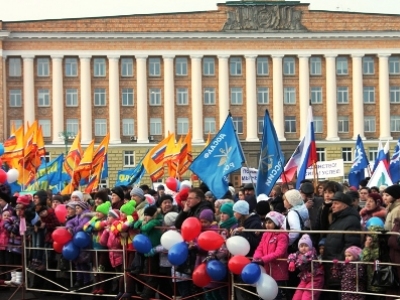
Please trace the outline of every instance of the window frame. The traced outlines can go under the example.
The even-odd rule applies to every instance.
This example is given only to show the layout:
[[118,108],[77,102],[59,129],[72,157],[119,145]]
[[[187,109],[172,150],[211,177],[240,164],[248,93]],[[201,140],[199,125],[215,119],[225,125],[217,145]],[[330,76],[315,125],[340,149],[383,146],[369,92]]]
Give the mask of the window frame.
[[65,122],[66,126],[66,128],[65,126],[67,132],[70,132],[76,135],[79,131],[79,119],[77,118],[67,118]]
[[353,149],[350,147],[342,147],[342,158],[345,163],[352,163],[353,161]]
[[283,91],[284,93],[284,104],[287,105],[295,105],[296,103],[296,87],[286,86]]
[[49,119],[39,119],[38,121],[38,125],[41,126],[42,130],[43,137],[46,138],[50,138],[52,136],[51,131],[51,120]]
[[349,74],[348,59],[348,57],[343,56],[339,56],[337,57],[336,58],[336,75],[340,76],[344,76]]
[[243,73],[243,68],[242,57],[234,56],[229,58],[229,71],[230,76],[241,76]]
[[375,87],[371,86],[363,86],[363,103],[366,104],[374,104],[375,102]]
[[178,76],[187,76],[188,74],[188,61],[187,57],[176,57],[175,60],[175,75]]
[[107,59],[98,57],[93,59],[93,76],[96,77],[106,77],[107,70],[106,69],[106,60]]
[[388,60],[389,68],[389,75],[399,75],[400,73],[400,57],[398,56],[390,56]]
[[162,105],[162,101],[161,88],[150,88],[149,91],[149,105],[152,106],[160,106]]
[[[338,116],[338,133],[349,133],[349,127],[350,129],[349,122],[349,117],[347,116]],[[347,131],[346,129],[347,126]]]
[[65,77],[77,77],[78,75],[78,60],[77,58],[67,57],[64,61],[64,73]]
[[123,87],[125,88],[121,88],[121,106],[126,107],[130,107],[134,106],[134,89],[132,88],[127,88]]
[[243,134],[243,117],[239,117],[241,116],[237,117],[232,117],[232,119],[234,126],[236,130],[236,132],[239,136],[239,134]]
[[320,86],[311,86],[310,89],[310,93],[311,103],[314,104],[321,104],[323,103],[322,96],[323,95],[322,91],[322,87]]
[[133,136],[135,135],[135,131],[134,120],[133,118],[122,118],[122,136]]
[[9,68],[8,72],[8,76],[11,77],[21,77],[22,75],[22,62],[21,58],[17,57],[10,57],[8,60],[8,68]]
[[178,117],[176,123],[176,125],[177,131],[176,131],[178,135],[184,135],[188,133],[189,129],[189,118],[183,117]]
[[126,168],[130,168],[135,167],[136,163],[135,162],[135,151],[133,150],[123,150],[123,161],[124,163],[123,167]]
[[285,133],[292,134],[298,132],[296,131],[297,123],[296,116],[284,116],[284,127]]
[[150,135],[162,135],[162,119],[160,118],[150,118],[149,121],[149,129]]
[[240,87],[231,87],[230,90],[230,104],[233,105],[243,105],[243,89]]
[[264,87],[265,86],[261,87],[257,87],[257,104],[260,105],[268,105],[269,103],[269,87]]
[[22,107],[22,90],[20,89],[10,89],[9,92],[9,107]]
[[295,72],[296,67],[295,64],[295,58],[293,57],[284,57],[283,60],[283,75],[286,76],[292,76],[296,75]]
[[78,89],[72,88],[68,88],[66,89],[65,90],[65,106],[68,107],[77,107],[79,106],[78,93]]
[[203,76],[215,76],[215,58],[213,57],[204,57],[202,61],[203,69]]
[[[214,105],[216,104],[215,89],[214,87],[205,87],[203,91],[203,101],[204,105]],[[207,100],[213,100],[211,101],[213,102],[209,101],[207,104]],[[210,99],[210,95],[212,95],[212,99]]]
[[257,76],[269,76],[269,64],[268,57],[266,57],[260,56],[262,57],[257,57],[256,60]]
[[[398,115],[391,115],[390,118],[390,128],[391,132],[400,132],[400,116]],[[392,126],[393,125],[395,126]]]
[[400,103],[400,86],[390,86],[389,91],[389,96],[390,102],[391,104],[395,104]]
[[37,76],[40,77],[49,77],[50,75],[50,59],[48,58],[43,57],[39,57],[36,62],[37,64]]
[[98,118],[94,119],[94,134],[97,138],[98,137],[106,136],[107,132],[107,119],[105,118],[101,118],[97,119]]
[[[337,104],[349,104],[349,88],[346,86],[337,86]],[[340,95],[345,96],[346,99],[345,99],[341,101],[340,100],[341,97],[339,97]],[[344,90],[341,90],[342,89]]]
[[365,56],[362,58],[363,70],[363,75],[374,75],[375,73],[374,58],[370,56]]
[[376,132],[376,117],[374,116],[364,116],[364,132],[372,132],[370,133]]
[[321,57],[316,56],[312,56],[310,59],[310,75],[313,76],[318,76],[322,75],[322,61]]
[[107,92],[105,88],[95,88],[94,91],[94,99],[93,97],[94,102],[94,106],[97,107],[106,106],[107,104]]
[[123,57],[120,62],[121,72],[121,77],[125,78],[134,77],[134,62],[133,58],[127,57]]
[[216,121],[215,117],[205,117],[204,120],[204,133],[209,134],[207,133],[214,134],[216,133]]
[[150,57],[148,60],[148,67],[149,77],[160,77],[161,75],[161,59],[158,57]]
[[314,116],[313,118],[314,128],[314,132],[317,134],[322,134],[323,132],[323,117],[321,116]]
[[[37,99],[38,107],[50,107],[51,103],[50,96],[50,90],[48,89],[38,89],[37,92]],[[43,98],[44,96],[44,100]]]
[[176,105],[179,106],[185,106],[189,105],[189,95],[188,88],[181,87],[176,89]]

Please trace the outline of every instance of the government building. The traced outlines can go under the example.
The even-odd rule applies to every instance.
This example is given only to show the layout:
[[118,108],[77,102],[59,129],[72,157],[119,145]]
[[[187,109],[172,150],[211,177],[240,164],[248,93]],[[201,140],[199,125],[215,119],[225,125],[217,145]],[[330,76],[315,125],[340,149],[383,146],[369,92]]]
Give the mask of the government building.
[[[53,158],[68,149],[75,135],[80,131],[83,149],[94,138],[98,144],[110,131],[109,164],[109,185],[114,185],[117,170],[133,167],[147,151],[171,132],[183,137],[191,129],[194,157],[203,149],[208,133],[216,134],[230,111],[250,167],[257,167],[260,151],[264,113],[267,108],[272,118],[286,159],[290,157],[306,130],[308,104],[312,103],[319,160],[344,159],[346,172],[351,167],[357,134],[362,136],[368,157],[375,159],[379,140],[390,140],[392,151],[400,135],[400,15],[393,15],[309,10],[309,5],[294,1],[252,1],[219,3],[214,10],[191,12],[124,16],[11,22],[0,22],[0,109],[3,113],[3,120],[0,124],[0,137],[3,141],[10,135],[11,123],[17,127],[37,120],[42,127],[49,156]],[[240,186],[240,176],[234,175],[232,180]]]

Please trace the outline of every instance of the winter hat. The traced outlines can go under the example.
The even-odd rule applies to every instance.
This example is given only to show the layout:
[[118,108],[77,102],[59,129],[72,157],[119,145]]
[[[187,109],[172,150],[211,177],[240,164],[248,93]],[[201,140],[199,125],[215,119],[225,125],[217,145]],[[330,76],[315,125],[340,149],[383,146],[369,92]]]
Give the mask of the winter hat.
[[230,217],[233,217],[233,203],[225,203],[221,206],[220,211],[221,213],[226,214]]
[[155,199],[152,195],[148,194],[144,194],[144,196],[147,201],[149,205],[154,205],[155,203]]
[[314,187],[312,183],[308,182],[305,182],[301,184],[300,191],[305,194],[307,195],[308,194],[313,194],[314,192]]
[[326,238],[323,238],[319,241],[318,246],[318,247],[325,246],[325,244]]
[[270,200],[269,199],[269,198],[266,194],[262,193],[263,194],[259,194],[257,197],[257,202],[264,201]]
[[25,206],[29,206],[31,203],[31,198],[27,195],[22,195],[17,198],[17,202],[15,203],[20,204],[21,204]]
[[75,209],[76,205],[77,205],[77,201],[69,201],[66,206],[68,209],[68,207],[71,208]]
[[249,213],[249,203],[247,201],[243,200],[238,200],[233,206],[233,211],[238,213],[242,215],[248,215]]
[[131,200],[128,202],[121,206],[120,211],[128,216],[132,215],[135,210],[136,205],[136,201],[135,200]]
[[387,187],[384,191],[384,193],[386,193],[393,197],[396,200],[400,198],[400,185],[396,185],[398,184]]
[[214,220],[214,214],[212,210],[210,209],[204,209],[200,212],[199,217],[199,219],[202,220],[202,219],[211,222]]
[[300,239],[298,243],[298,245],[299,249],[301,244],[306,244],[310,249],[310,251],[313,247],[313,246],[310,236],[308,234],[304,234]]
[[184,188],[186,189],[182,189],[175,197],[175,200],[179,206],[183,208],[183,204],[182,203],[183,201],[187,201],[189,190],[190,189]]
[[299,191],[294,189],[291,189],[284,194],[284,196],[290,205],[293,207],[303,204],[303,199]]
[[119,186],[114,187],[111,191],[111,192],[115,194],[119,197],[121,201],[124,199],[124,193],[123,189]]
[[47,199],[48,195],[46,191],[42,190],[40,190],[36,192],[32,195],[35,196],[37,196],[39,199],[39,204],[44,206],[47,205]]
[[164,225],[170,227],[175,225],[175,221],[177,217],[179,214],[176,212],[170,211],[172,212],[168,212],[164,217]]
[[210,197],[214,199],[215,199],[215,198],[211,191],[207,191],[204,195],[206,196],[204,197]]
[[116,219],[119,219],[120,217],[120,211],[117,209],[110,209],[108,212],[108,216],[113,217]]
[[4,200],[6,203],[10,203],[10,199],[9,195],[0,191],[0,199]]
[[76,204],[76,206],[78,206],[82,208],[84,210],[89,210],[89,206],[87,202],[83,201],[77,201]]
[[53,195],[52,200],[53,201],[57,201],[62,204],[64,203],[64,198],[60,195]]
[[144,216],[149,216],[153,217],[154,215],[157,211],[157,207],[155,205],[151,205],[151,206],[146,207],[144,211]]
[[157,200],[157,206],[159,206],[160,207],[164,201],[171,201],[169,202],[173,203],[173,199],[171,195],[166,194],[162,196]]
[[375,193],[371,193],[367,196],[372,199],[373,199],[377,206],[380,206],[382,203],[382,198],[380,194]]
[[278,227],[281,228],[283,225],[285,220],[285,216],[284,216],[278,212],[274,211],[272,211],[268,213],[265,218],[266,220],[269,219]]
[[99,191],[95,194],[94,199],[97,199],[98,198],[103,201],[104,204],[105,202],[109,201],[109,199],[108,194],[106,190],[101,190]]
[[103,214],[103,215],[107,215],[110,209],[111,205],[112,204],[108,201],[105,202],[101,204],[96,208],[96,212],[99,212]]
[[131,196],[135,196],[134,195],[138,196],[143,199],[144,199],[145,195],[144,197],[144,193],[142,189],[140,188],[135,187],[133,188],[132,189],[130,193]]
[[165,190],[165,189],[164,185],[160,184],[161,185],[157,186],[157,191],[164,190]]
[[263,201],[259,201],[256,205],[256,209],[257,214],[262,216],[266,215],[271,211],[269,202],[264,200]]
[[348,205],[349,206],[351,206],[353,201],[351,197],[348,195],[342,192],[336,192],[332,198],[330,199],[333,201],[339,201]]
[[80,200],[81,201],[83,201],[84,197],[83,199],[83,193],[80,191],[75,191],[71,194],[71,198],[74,196],[78,197]]
[[350,253],[353,257],[354,258],[357,260],[361,259],[360,258],[360,254],[361,256],[362,249],[359,249],[361,248],[354,246],[352,246],[348,248],[344,251]]

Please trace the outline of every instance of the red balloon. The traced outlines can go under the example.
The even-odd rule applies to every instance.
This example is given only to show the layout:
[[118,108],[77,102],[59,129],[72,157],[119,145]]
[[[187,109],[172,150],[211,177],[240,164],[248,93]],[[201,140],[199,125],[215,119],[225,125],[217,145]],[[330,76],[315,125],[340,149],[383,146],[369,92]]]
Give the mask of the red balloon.
[[229,269],[233,274],[240,275],[243,269],[246,265],[250,263],[250,260],[244,256],[238,255],[236,255],[231,258],[228,263],[228,267]]
[[60,228],[57,228],[53,231],[52,236],[53,241],[58,243],[59,244],[64,245],[70,241],[72,240],[72,235],[67,229],[63,227],[58,227]]
[[184,240],[188,242],[192,241],[196,238],[197,238],[201,231],[202,226],[200,220],[195,217],[189,217],[182,223],[181,230],[181,234]]
[[62,250],[64,245],[56,242],[53,242],[53,249],[58,253],[62,253]]
[[214,231],[205,231],[200,234],[197,241],[198,244],[203,250],[210,251],[219,249],[223,244],[224,243],[224,239],[222,237],[218,232]]
[[68,214],[67,209],[65,204],[61,204],[57,205],[54,211],[56,215],[56,216],[60,223],[62,223],[62,224],[66,222],[67,212]]
[[171,177],[169,177],[168,179],[167,177],[165,184],[166,182],[166,185],[169,189],[173,191],[177,191],[178,187],[178,182],[175,178]]
[[0,169],[0,183],[3,184],[7,182],[7,173],[2,169]]
[[211,281],[211,279],[207,273],[206,270],[206,263],[202,263],[195,269],[192,275],[193,283],[199,287],[204,287],[208,285]]

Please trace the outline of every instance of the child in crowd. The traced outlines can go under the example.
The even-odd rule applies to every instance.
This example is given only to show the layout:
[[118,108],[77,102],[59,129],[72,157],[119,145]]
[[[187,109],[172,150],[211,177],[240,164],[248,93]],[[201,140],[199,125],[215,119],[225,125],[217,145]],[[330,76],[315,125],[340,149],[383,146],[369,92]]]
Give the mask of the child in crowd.
[[322,258],[324,253],[325,245],[325,240],[327,239],[323,238],[319,241],[318,245],[319,251],[318,260],[323,260]]
[[[7,247],[9,239],[9,232],[4,228],[4,224],[8,218],[9,219],[11,216],[11,212],[10,210],[7,210],[3,211],[2,216],[0,220],[0,265],[7,265],[8,263],[8,254]],[[0,280],[0,285],[4,284],[5,275],[4,277],[2,276]],[[0,268],[0,273],[4,272],[6,269],[3,267]]]
[[[276,281],[279,286],[285,286],[288,279],[288,265],[286,260],[279,260],[287,257],[287,251],[289,239],[287,232],[274,232],[270,231],[268,232],[264,232],[261,240],[254,254],[253,259],[254,262],[262,264],[265,269],[267,274],[271,276]],[[281,230],[284,223],[285,217],[281,214],[272,210],[266,215],[265,222],[265,229],[270,230]],[[279,289],[277,297],[274,299],[281,299],[285,297],[282,289]]]
[[321,292],[313,289],[322,289],[324,285],[324,270],[322,264],[317,261],[317,254],[310,237],[308,234],[304,234],[299,240],[298,245],[299,250],[295,253],[289,255],[288,259],[289,265],[289,271],[293,272],[297,266],[301,272],[299,274],[300,282],[297,289],[294,294],[292,300],[299,300],[318,299]]

